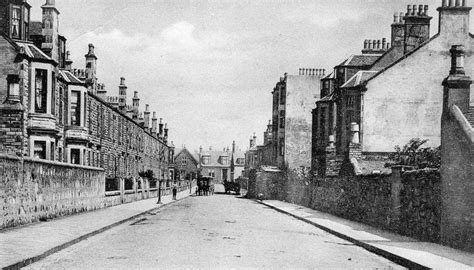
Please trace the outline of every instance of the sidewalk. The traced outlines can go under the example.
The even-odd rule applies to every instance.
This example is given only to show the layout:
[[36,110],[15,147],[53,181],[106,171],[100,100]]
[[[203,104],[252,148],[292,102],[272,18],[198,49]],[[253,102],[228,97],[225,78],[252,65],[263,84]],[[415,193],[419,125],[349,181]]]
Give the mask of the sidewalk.
[[418,240],[378,229],[367,225],[347,220],[325,213],[297,205],[279,201],[272,200],[258,201],[257,202],[311,224],[319,228],[364,248],[410,269],[474,269],[474,254],[461,251],[441,245],[428,242],[422,242]]
[[[171,194],[162,197],[162,205],[157,205],[157,197],[115,206],[94,211],[81,213],[74,215],[62,217],[46,222],[35,223],[16,228],[0,231],[0,267],[3,269],[17,269],[39,260],[49,255],[83,240],[134,218],[152,210],[173,202]],[[185,190],[177,194],[177,199],[179,200],[189,196],[189,190]]]

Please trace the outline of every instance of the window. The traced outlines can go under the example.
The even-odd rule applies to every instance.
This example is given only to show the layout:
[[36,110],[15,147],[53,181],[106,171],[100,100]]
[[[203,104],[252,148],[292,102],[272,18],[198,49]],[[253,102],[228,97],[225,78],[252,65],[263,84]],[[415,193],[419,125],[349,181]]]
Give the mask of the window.
[[244,163],[244,158],[238,158],[237,157],[236,162],[238,165],[243,165]]
[[222,172],[222,177],[223,181],[227,181],[228,179],[228,169],[223,169]]
[[186,158],[182,158],[181,160],[181,164],[182,166],[186,166],[187,164],[187,159]]
[[34,158],[45,159],[46,159],[46,142],[44,141],[34,141]]
[[55,72],[52,72],[51,80],[52,84],[51,99],[51,113],[54,115],[56,115],[55,108],[55,103],[56,85],[56,81]]
[[71,125],[80,126],[81,124],[81,95],[80,91],[71,91],[71,119],[70,121]]
[[202,161],[203,164],[209,164],[210,162],[210,156],[203,156]]
[[58,147],[58,161],[62,162],[63,160],[63,155],[62,148],[60,147]]
[[280,121],[279,119],[280,126],[279,124],[280,128],[284,128],[285,126],[285,112],[286,111],[282,110],[280,112]]
[[50,142],[50,160],[55,160],[55,144],[54,142]]
[[21,10],[19,6],[14,6],[12,7],[11,26],[11,37],[14,38],[20,38],[20,26],[21,14]]
[[284,155],[285,145],[284,145],[285,143],[284,138],[280,138],[280,155],[282,156]]
[[71,163],[74,164],[80,164],[80,149],[71,149]]
[[346,103],[346,105],[352,107],[354,105],[355,101],[355,97],[353,96],[347,96]]
[[29,12],[28,8],[24,8],[24,12],[23,25],[24,37],[25,39],[29,38]]
[[221,156],[220,158],[222,166],[223,165],[227,165],[228,163],[228,157],[226,156]]
[[215,177],[215,171],[216,170],[212,169],[210,170],[209,171],[209,176],[211,177]]
[[62,86],[59,89],[59,107],[58,116],[60,124],[64,124],[63,119],[63,114],[64,106],[63,108],[64,96],[64,90]]
[[281,88],[280,91],[280,104],[285,104],[286,100],[286,90],[285,88]]
[[47,101],[47,70],[40,69],[36,69],[35,78],[35,112],[40,113],[46,113],[47,107],[46,105]]

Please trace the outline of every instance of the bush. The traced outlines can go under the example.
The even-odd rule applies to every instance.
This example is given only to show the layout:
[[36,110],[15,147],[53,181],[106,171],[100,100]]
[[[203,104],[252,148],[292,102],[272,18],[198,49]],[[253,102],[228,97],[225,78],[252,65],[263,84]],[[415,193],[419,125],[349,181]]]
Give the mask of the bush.
[[390,154],[390,158],[396,162],[387,165],[400,165],[411,166],[416,169],[431,168],[439,168],[441,163],[441,159],[440,146],[435,148],[426,147],[426,148],[420,147],[427,142],[427,139],[423,140],[419,138],[412,138],[402,149],[399,145],[395,146],[395,153]]

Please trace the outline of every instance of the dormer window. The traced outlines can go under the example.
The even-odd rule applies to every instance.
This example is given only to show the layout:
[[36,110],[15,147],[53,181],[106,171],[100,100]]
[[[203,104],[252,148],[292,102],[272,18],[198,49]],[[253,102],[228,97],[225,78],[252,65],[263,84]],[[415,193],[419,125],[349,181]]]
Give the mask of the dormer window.
[[203,156],[202,159],[202,163],[205,165],[210,163],[210,156]]
[[20,37],[20,30],[21,12],[21,8],[18,6],[12,6],[11,19],[11,34],[12,38],[16,38],[19,39]]
[[221,156],[220,159],[221,162],[219,162],[223,165],[227,165],[228,163],[228,157],[226,156]]

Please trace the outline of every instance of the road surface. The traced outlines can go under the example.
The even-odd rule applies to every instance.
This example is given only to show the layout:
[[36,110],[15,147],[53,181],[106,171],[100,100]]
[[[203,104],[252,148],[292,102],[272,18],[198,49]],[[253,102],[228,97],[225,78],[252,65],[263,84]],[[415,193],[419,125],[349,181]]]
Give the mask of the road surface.
[[137,220],[119,226],[83,241],[27,267],[26,269],[102,269],[106,268],[123,269],[156,269],[225,268],[292,269],[297,268],[326,269],[404,269],[392,262],[336,237],[308,224],[250,200],[237,198],[231,195],[215,195],[206,197],[191,197],[159,209]]

